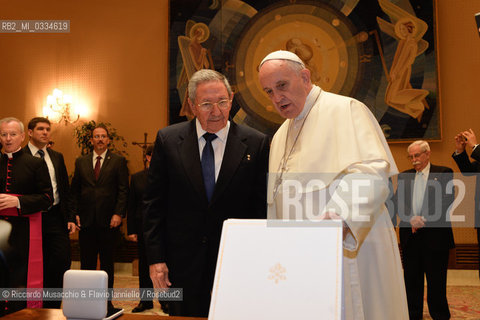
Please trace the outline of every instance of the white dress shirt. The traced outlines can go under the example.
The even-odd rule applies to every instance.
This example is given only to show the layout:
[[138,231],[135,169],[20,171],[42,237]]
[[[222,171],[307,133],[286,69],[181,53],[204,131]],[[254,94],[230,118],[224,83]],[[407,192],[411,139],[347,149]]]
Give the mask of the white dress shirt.
[[[55,170],[53,163],[50,157],[46,147],[42,148],[44,152],[44,161],[46,162],[48,169],[51,182],[53,190],[54,201],[53,205],[57,205],[59,203],[60,199],[59,193],[57,185]],[[28,146],[33,156],[41,158],[40,154],[37,152],[41,149],[38,148],[30,142],[29,141]]]
[[101,154],[100,155],[93,151],[93,168],[94,170],[96,163],[98,155],[99,156],[101,157],[100,164],[100,168],[102,167],[106,156],[106,154],[108,151],[108,149]]

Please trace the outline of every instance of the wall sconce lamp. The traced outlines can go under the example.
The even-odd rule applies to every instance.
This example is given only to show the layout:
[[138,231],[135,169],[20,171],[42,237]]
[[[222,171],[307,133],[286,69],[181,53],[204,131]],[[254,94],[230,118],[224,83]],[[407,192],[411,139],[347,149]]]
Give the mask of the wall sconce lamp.
[[69,123],[74,123],[78,121],[81,115],[75,109],[72,105],[72,97],[69,95],[64,95],[62,91],[58,89],[54,89],[52,95],[48,95],[47,100],[47,105],[43,107],[43,115],[50,120],[54,122],[60,123],[63,121],[66,126]]

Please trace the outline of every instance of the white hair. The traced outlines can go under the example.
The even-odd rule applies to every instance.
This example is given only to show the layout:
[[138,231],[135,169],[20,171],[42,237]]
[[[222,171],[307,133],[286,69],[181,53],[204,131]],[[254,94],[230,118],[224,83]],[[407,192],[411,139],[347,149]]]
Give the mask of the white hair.
[[0,126],[4,123],[17,122],[19,125],[21,133],[24,133],[24,125],[19,119],[12,117],[5,117],[7,118],[0,119]]
[[407,152],[409,152],[411,148],[415,146],[419,146],[420,147],[422,152],[430,151],[430,147],[427,141],[421,140],[417,140],[410,144],[407,149]]

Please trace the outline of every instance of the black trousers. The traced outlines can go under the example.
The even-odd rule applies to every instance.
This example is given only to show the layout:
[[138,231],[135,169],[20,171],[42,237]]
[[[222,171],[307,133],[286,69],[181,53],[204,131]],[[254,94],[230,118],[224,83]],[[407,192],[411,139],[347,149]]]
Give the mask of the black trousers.
[[119,228],[90,227],[80,230],[79,235],[81,270],[95,270],[97,265],[97,256],[100,255],[100,269],[106,271],[108,275],[108,287],[113,289],[114,279],[114,261],[116,246],[118,243],[120,234],[119,232]]
[[210,291],[204,291],[202,292],[189,290],[189,288],[183,288],[183,301],[168,301],[169,313],[170,316],[200,317],[208,317],[209,309],[210,305],[211,295]]
[[[145,288],[149,289],[153,288],[153,284],[150,277],[149,272],[149,266],[147,260],[145,246],[144,238],[143,237],[143,233],[139,233],[137,236],[138,241],[137,246],[138,244],[139,271],[139,289]],[[140,302],[147,303],[152,303],[152,299],[144,298]],[[147,295],[142,295],[145,296]]]
[[177,282],[174,275],[176,270],[171,270],[172,274],[170,278],[173,287],[183,289],[183,301],[168,301],[169,315],[172,316],[201,317],[208,317],[209,310],[214,279],[214,270],[207,270],[206,269],[197,274],[195,278],[190,278],[188,282]]
[[[49,211],[42,214],[42,227],[43,249],[44,283],[44,288],[63,288],[63,274],[70,268],[71,262],[71,256],[70,241],[66,224],[60,211],[60,207],[58,205],[51,208]],[[57,301],[43,301],[43,308],[60,308],[61,300]]]
[[415,241],[410,241],[408,246],[403,249],[404,259],[404,275],[410,319],[415,320],[423,318],[424,290],[424,275],[426,275],[427,283],[427,302],[430,315],[435,320],[450,319],[450,314],[446,294],[447,273],[449,254],[449,249],[435,251],[427,248],[421,243],[415,243]]

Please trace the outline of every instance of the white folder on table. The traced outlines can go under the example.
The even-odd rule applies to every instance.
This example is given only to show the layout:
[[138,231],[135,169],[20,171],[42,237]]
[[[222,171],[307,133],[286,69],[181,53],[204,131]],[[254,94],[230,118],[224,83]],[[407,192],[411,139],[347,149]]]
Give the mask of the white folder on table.
[[209,320],[280,319],[342,319],[342,221],[305,221],[239,220],[231,219],[224,222],[209,313]]

